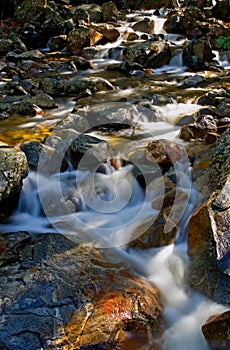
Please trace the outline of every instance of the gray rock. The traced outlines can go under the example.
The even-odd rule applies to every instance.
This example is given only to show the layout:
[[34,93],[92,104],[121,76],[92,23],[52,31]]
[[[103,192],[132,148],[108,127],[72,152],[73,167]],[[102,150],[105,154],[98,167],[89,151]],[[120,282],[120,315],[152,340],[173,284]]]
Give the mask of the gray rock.
[[23,179],[27,176],[28,172],[28,166],[26,158],[24,153],[17,149],[4,144],[0,144],[0,206],[1,212],[5,212],[8,213],[12,211],[17,203],[18,197],[21,190],[22,186]]
[[92,93],[99,91],[113,90],[114,88],[110,82],[105,79],[97,77],[85,78],[76,77],[72,77],[66,82],[65,87],[65,93],[69,96],[77,96],[78,94],[82,94],[88,91]]

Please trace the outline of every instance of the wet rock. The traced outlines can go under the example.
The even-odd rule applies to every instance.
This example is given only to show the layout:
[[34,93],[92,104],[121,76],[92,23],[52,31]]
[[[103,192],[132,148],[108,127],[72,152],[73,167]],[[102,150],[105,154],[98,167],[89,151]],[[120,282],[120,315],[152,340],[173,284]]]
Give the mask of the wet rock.
[[180,160],[182,159],[184,155],[184,151],[183,150],[180,146],[173,142],[165,140],[158,140],[156,141],[152,141],[147,145],[146,152],[146,158],[153,161],[157,162],[162,169],[164,171],[168,170],[171,166],[173,166],[175,162]]
[[188,124],[194,123],[195,121],[195,117],[192,115],[186,115],[181,117],[177,120],[176,125],[181,126]]
[[217,349],[226,350],[229,348],[230,344],[229,328],[230,320],[230,312],[226,310],[226,312],[212,316],[208,319],[202,327],[202,331],[208,343],[210,349],[213,350]]
[[57,132],[59,130],[73,129],[77,131],[78,132],[82,133],[86,132],[89,128],[89,124],[86,118],[76,113],[70,113],[65,117],[61,120],[61,121],[57,123],[53,130],[55,132]]
[[[121,348],[130,342],[132,337],[134,344],[139,340],[142,344],[151,345],[151,349],[158,349],[157,343],[162,333],[162,307],[158,292],[155,287],[138,277],[131,274],[124,263],[112,251],[95,249],[88,245],[76,243],[59,234],[45,234],[32,237],[26,232],[18,232],[1,235],[0,240],[2,248],[1,253],[6,264],[1,267],[0,283],[2,287],[0,291],[1,302],[2,328],[0,334],[0,346],[5,349],[32,349],[44,347],[46,349],[59,349],[67,347],[80,348],[99,348],[101,343],[106,348]],[[6,257],[12,255],[12,259]]]
[[78,113],[86,118],[89,124],[89,127],[93,130],[100,130],[104,132],[109,132],[109,133],[114,131],[118,132],[119,130],[133,128],[138,127],[139,122],[149,120],[147,121],[152,122],[160,119],[158,114],[154,110],[138,105],[134,107],[132,104],[128,103],[112,102],[100,104],[90,106],[88,111],[76,111]]
[[191,77],[185,78],[183,82],[180,86],[181,88],[185,88],[196,87],[198,85],[202,84],[205,80],[203,76],[201,75],[195,74],[197,75],[195,75]]
[[111,83],[105,79],[97,77],[93,78],[94,77],[88,78],[72,77],[66,82],[65,89],[65,93],[69,96],[74,96],[78,97],[79,94],[83,95],[86,91],[86,94],[88,90],[92,94],[98,91],[100,91],[113,90],[114,88]]
[[[31,170],[35,170],[45,175],[49,175],[57,173],[66,170],[68,166],[65,158],[65,154],[68,148],[68,142],[60,137],[56,136],[49,136],[49,140],[45,140],[45,144],[40,143],[35,141],[27,142],[21,145],[21,149],[26,155],[27,161],[29,166]],[[55,141],[51,142],[51,137],[55,137]]]
[[169,48],[169,44],[166,41],[162,40],[160,41],[147,41],[130,46],[124,49],[123,54],[126,61],[136,62],[146,68],[157,68],[163,66],[164,64],[168,64],[171,58],[171,53]]
[[198,118],[195,122],[189,124],[183,125],[180,131],[179,137],[184,140],[188,141],[195,140],[206,141],[206,138],[209,133],[216,133],[217,131],[217,126],[213,116],[203,115]]
[[71,144],[67,152],[68,158],[74,168],[77,169],[79,168],[79,162],[81,161],[80,166],[83,170],[85,166],[87,169],[94,169],[98,165],[106,161],[109,157],[109,150],[108,143],[105,141],[89,135],[84,135],[80,134]]
[[[140,249],[148,249],[154,247],[160,247],[174,243],[177,237],[176,232],[177,234],[178,224],[181,218],[181,213],[183,213],[188,202],[189,198],[187,193],[181,189],[176,188],[176,184],[172,182],[169,178],[165,177],[160,177],[153,181],[153,186],[163,190],[163,194],[161,193],[156,200],[152,201],[153,214],[152,219],[146,224],[142,225],[142,227],[136,229],[135,236],[128,246],[133,247]],[[137,232],[141,232],[138,238]]]
[[13,210],[17,204],[18,197],[22,187],[22,183],[23,179],[27,176],[28,170],[28,166],[26,158],[24,153],[17,149],[4,144],[0,144],[0,209],[1,213],[9,214]]
[[105,22],[116,22],[118,18],[119,14],[118,10],[116,6],[113,1],[108,1],[110,2],[105,2],[103,3],[101,8],[103,20]]
[[190,68],[195,71],[197,71],[201,70],[205,68],[205,63],[207,62],[211,62],[213,58],[212,50],[210,46],[210,45],[206,39],[202,38],[198,40],[194,40],[190,41],[183,51],[183,60],[184,64],[188,66]]
[[203,203],[195,212],[189,221],[188,230],[188,252],[191,262],[189,276],[189,282],[191,286],[200,292],[205,294],[216,301],[222,303],[229,303],[230,278],[229,263],[229,224],[230,220],[229,199],[229,170],[230,168],[229,159],[230,135],[229,129],[221,135],[216,143],[214,143],[211,149],[197,155],[194,164],[193,176],[201,193]]

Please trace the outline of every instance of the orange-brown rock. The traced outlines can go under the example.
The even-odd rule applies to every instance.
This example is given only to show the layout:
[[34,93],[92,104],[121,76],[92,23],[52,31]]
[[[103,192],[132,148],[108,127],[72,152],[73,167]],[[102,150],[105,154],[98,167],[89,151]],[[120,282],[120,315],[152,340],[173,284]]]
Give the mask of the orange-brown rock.
[[226,312],[212,316],[208,319],[202,327],[202,331],[209,345],[209,348],[215,350],[215,349],[228,350],[230,347],[230,311],[226,311]]

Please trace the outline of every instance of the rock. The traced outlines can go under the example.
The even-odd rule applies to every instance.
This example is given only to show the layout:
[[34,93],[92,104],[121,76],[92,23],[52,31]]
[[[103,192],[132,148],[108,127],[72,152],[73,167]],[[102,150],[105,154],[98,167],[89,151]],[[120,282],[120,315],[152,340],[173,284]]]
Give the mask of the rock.
[[53,130],[53,132],[56,132],[60,130],[73,129],[78,132],[82,133],[86,132],[89,128],[89,124],[86,118],[78,114],[74,113],[69,113],[69,114],[56,124]]
[[103,22],[101,7],[101,6],[98,5],[94,3],[85,3],[87,4],[82,4],[78,6],[73,10],[75,11],[79,9],[83,10],[87,12],[89,16],[89,21],[92,22]]
[[182,88],[188,88],[195,87],[205,81],[204,77],[201,75],[196,74],[196,75],[186,78],[184,80],[180,86]]
[[164,172],[174,165],[175,162],[180,160],[183,158],[184,154],[184,150],[180,146],[173,142],[166,140],[161,139],[163,140],[152,141],[147,145],[146,150],[146,158],[155,162],[157,162]]
[[39,50],[32,50],[18,54],[17,52],[11,51],[6,55],[6,58],[8,61],[17,62],[21,60],[35,60],[35,61],[44,59],[45,57],[44,53],[43,55]]
[[103,24],[91,24],[90,28],[91,28],[102,34],[104,39],[106,39],[110,42],[114,42],[119,38],[120,34],[120,33],[112,24],[108,24],[107,23]]
[[23,179],[27,176],[28,172],[28,166],[26,158],[24,153],[17,149],[4,144],[0,144],[0,205],[0,209],[1,213],[9,214],[16,207],[20,191],[21,191]]
[[5,56],[11,49],[13,43],[12,40],[8,39],[3,39],[1,40],[0,41],[0,54],[1,56]]
[[195,71],[197,71],[201,70],[205,68],[205,63],[207,62],[211,62],[213,58],[212,50],[209,43],[208,43],[207,39],[202,38],[198,40],[193,40],[189,42],[183,51],[183,60],[184,64],[188,66],[190,68]]
[[118,18],[119,14],[118,10],[116,6],[113,1],[108,1],[110,2],[105,2],[103,3],[101,8],[103,20],[105,22],[116,22]]
[[184,140],[189,141],[193,140],[206,141],[206,138],[209,133],[216,133],[217,131],[217,126],[215,121],[213,117],[208,115],[203,115],[198,118],[195,122],[184,125],[182,127],[180,131],[179,137]]
[[75,8],[75,9],[72,17],[74,22],[76,26],[83,25],[88,25],[90,23],[90,19],[88,11],[87,12],[84,8],[79,7]]
[[166,41],[162,40],[160,41],[147,41],[130,46],[124,49],[123,54],[126,61],[136,62],[146,68],[157,68],[163,66],[164,64],[168,64],[171,58],[171,53],[169,48],[169,44]]
[[84,26],[80,26],[82,27],[74,29],[68,34],[67,41],[67,46],[68,50],[72,53],[80,53],[84,47],[90,46],[90,29]]
[[93,63],[90,61],[82,57],[77,56],[79,57],[74,57],[74,58],[73,62],[77,69],[82,70],[93,69]]
[[74,76],[67,81],[65,87],[65,91],[66,95],[71,96],[76,96],[76,97],[80,94],[84,95],[83,94],[88,91],[93,94],[94,93],[98,91],[114,90],[113,89],[115,88],[105,79],[97,77],[85,78],[83,77],[81,78],[77,76],[76,77]]
[[221,117],[229,117],[230,115],[230,98],[224,98],[224,100],[218,104],[216,110],[216,114]]
[[67,347],[80,348],[99,348],[102,343],[104,348],[121,348],[128,345],[131,341],[147,345],[152,344],[151,349],[158,349],[155,345],[162,334],[162,307],[157,289],[153,285],[130,273],[126,266],[113,251],[94,249],[89,245],[76,243],[59,234],[45,234],[32,237],[27,233],[23,232],[0,235],[1,253],[1,268],[0,282],[2,287],[0,291],[1,303],[2,326],[0,334],[0,346],[5,349],[27,349],[32,350],[43,347],[47,349],[59,349]]
[[66,45],[67,37],[67,35],[58,35],[60,36],[55,36],[50,38],[48,42],[48,46],[51,52],[54,51],[60,51],[64,49]]
[[189,283],[195,289],[220,303],[229,303],[230,278],[229,263],[229,224],[230,218],[229,189],[230,179],[229,175],[230,163],[229,159],[230,143],[230,132],[229,129],[221,135],[216,143],[207,151],[197,155],[194,163],[193,172],[193,177],[202,196],[202,203],[189,220],[188,229],[188,252],[190,259]]
[[158,113],[150,109],[143,106],[137,105],[134,107],[132,104],[123,102],[106,102],[102,104],[98,104],[90,106],[88,111],[77,111],[80,115],[84,116],[87,120],[91,129],[106,132],[118,131],[124,129],[134,128],[138,126],[140,121],[147,121],[152,122],[160,119]]
[[229,327],[230,321],[230,311],[229,311],[224,312],[224,313],[211,316],[205,323],[202,327],[202,331],[208,343],[210,349],[212,350],[218,349],[225,350],[229,349],[230,343]]
[[33,103],[40,107],[40,108],[49,109],[57,108],[58,106],[54,99],[50,96],[44,92],[40,91],[38,91],[35,96],[30,97],[26,97],[24,100],[24,101]]
[[144,19],[138,22],[137,22],[133,25],[130,27],[132,28],[134,32],[143,32],[149,34],[153,34],[154,32],[154,21],[150,21],[149,18],[144,18]]
[[197,102],[198,104],[203,105],[209,105],[216,106],[222,102],[225,98],[230,98],[230,93],[223,88],[219,88],[221,89],[214,89],[206,93],[200,97],[199,98]]
[[89,135],[85,135],[79,134],[79,136],[73,141],[68,149],[67,154],[68,158],[72,165],[75,169],[79,169],[79,163],[81,160],[80,167],[83,168],[90,169],[94,170],[95,166],[99,165],[111,157],[109,155],[109,150],[108,143],[105,141]]
[[39,107],[35,105],[31,100],[31,102],[21,100],[23,101],[11,105],[8,111],[10,114],[25,115],[31,116],[35,116],[39,110]]
[[[178,224],[181,218],[181,213],[184,212],[184,209],[188,202],[188,194],[184,191],[180,189],[176,188],[176,184],[172,182],[169,178],[165,177],[160,177],[154,180],[154,186],[160,189],[161,188],[165,190],[163,194],[159,195],[157,199],[152,202],[153,214],[152,218],[147,224],[146,230],[144,225],[141,227],[136,229],[137,233],[139,229],[141,233],[137,239],[136,232],[134,239],[130,242],[129,246],[134,247],[140,249],[147,249],[155,247],[155,248],[160,247],[174,243],[177,237],[176,232],[177,234]],[[154,210],[156,210],[158,214],[154,217]]]
[[45,77],[41,80],[39,82],[39,89],[43,91],[45,93],[54,97],[60,96],[64,91],[64,88],[66,83],[66,79],[62,77],[54,76],[52,77]]

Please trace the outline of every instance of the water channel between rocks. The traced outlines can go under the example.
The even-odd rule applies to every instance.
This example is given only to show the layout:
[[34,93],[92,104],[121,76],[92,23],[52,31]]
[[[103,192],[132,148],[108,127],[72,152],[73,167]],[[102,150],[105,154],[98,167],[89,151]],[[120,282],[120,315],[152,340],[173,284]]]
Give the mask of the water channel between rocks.
[[[176,98],[165,106],[156,106],[157,120],[152,121],[138,110],[135,104],[129,103],[133,111],[134,125],[139,125],[119,134],[107,135],[94,131],[89,134],[109,142],[111,157],[107,163],[103,163],[104,170],[95,172],[95,168],[74,170],[71,166],[64,172],[48,176],[31,171],[25,180],[17,209],[6,224],[1,224],[0,229],[5,232],[26,231],[33,233],[42,233],[53,232],[62,234],[74,241],[80,239],[84,242],[110,250],[126,263],[137,273],[157,286],[161,292],[164,304],[164,314],[168,324],[163,336],[163,350],[181,349],[186,350],[209,350],[200,328],[210,315],[224,312],[226,308],[191,290],[186,284],[186,275],[189,262],[187,254],[186,225],[199,200],[199,195],[192,181],[190,164],[183,142],[178,139],[179,126],[177,124],[181,116],[191,114],[199,110],[200,106],[193,102],[193,95],[201,93],[202,89],[197,88],[197,92],[192,88],[181,102],[177,100],[177,79],[183,77],[185,69],[181,60],[180,49],[168,66],[156,69],[153,76],[146,77],[145,83],[138,77],[130,78],[126,85],[122,80],[120,90],[94,95],[89,103],[101,105],[120,100],[120,104],[126,105],[126,97],[134,100],[140,91],[144,96],[144,91],[160,91],[162,95],[168,90]],[[187,194],[181,213],[171,211],[172,223],[169,219],[164,229],[169,230],[173,224],[177,227],[177,238],[175,243],[159,248],[140,250],[128,247],[128,243],[138,236],[152,224],[159,213],[162,203],[158,207],[153,209],[152,202],[164,194],[164,177],[152,173],[143,189],[134,175],[134,167],[145,174],[149,166],[137,155],[152,139],[165,139],[176,142],[183,148],[183,159],[174,164],[177,190]],[[60,104],[56,111],[47,113],[46,119],[38,115],[32,120],[23,120],[18,129],[20,136],[26,130],[36,127],[45,129],[69,113],[75,104],[73,100],[60,100]],[[98,48],[100,53],[94,60],[94,70],[82,74],[107,76],[113,73],[104,71],[104,67],[119,60],[107,57],[112,45]],[[79,209],[76,213],[71,212],[63,199],[68,194]],[[118,163],[127,158],[131,163],[124,166],[110,164],[111,159]],[[9,137],[12,133],[6,122],[3,131]],[[156,31],[161,31],[163,23],[161,18],[155,27]],[[87,100],[83,98],[80,110],[84,113]],[[52,208],[51,198],[62,205]],[[121,40],[112,46],[119,47]]]

